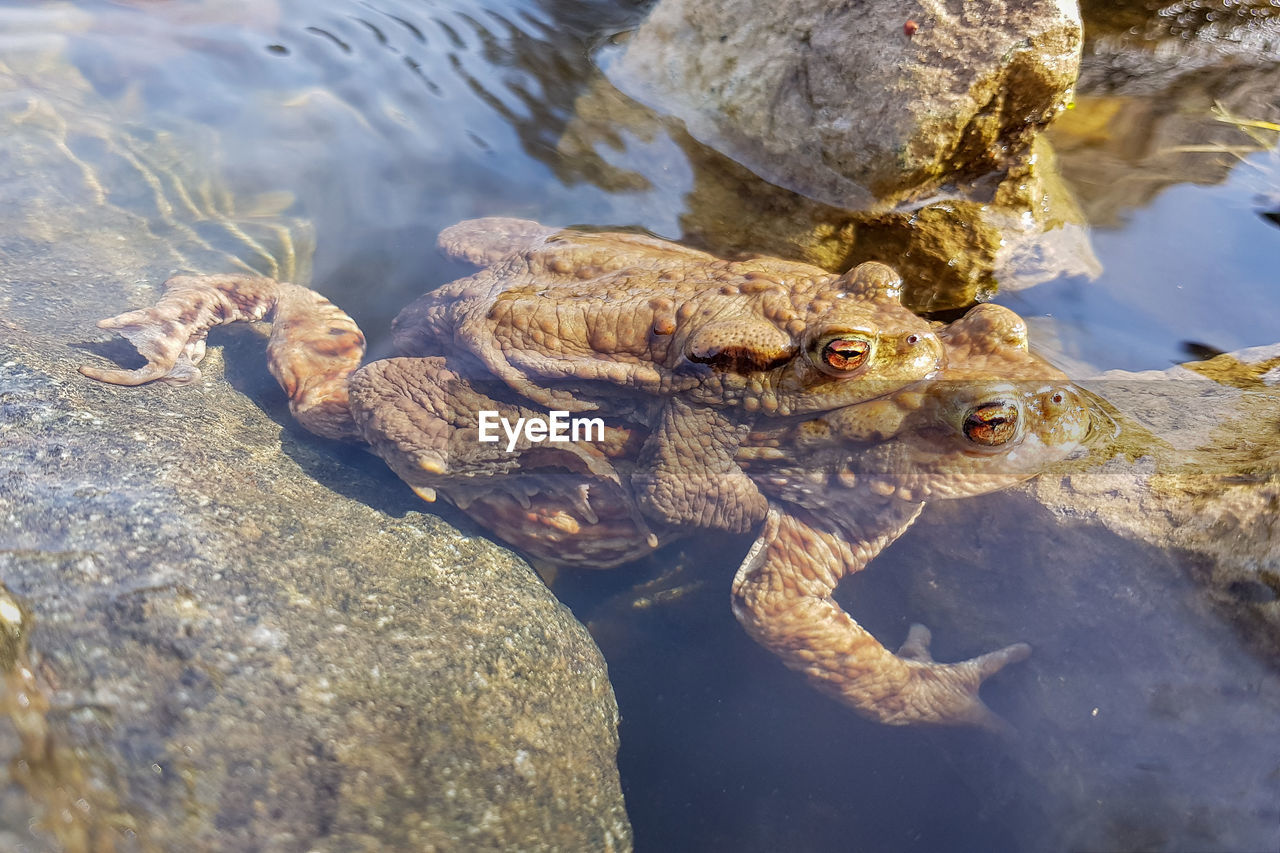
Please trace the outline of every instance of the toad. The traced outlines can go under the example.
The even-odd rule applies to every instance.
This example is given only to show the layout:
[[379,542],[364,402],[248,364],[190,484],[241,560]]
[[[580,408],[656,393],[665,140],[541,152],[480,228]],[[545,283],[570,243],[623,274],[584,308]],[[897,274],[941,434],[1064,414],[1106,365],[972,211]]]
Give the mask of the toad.
[[1028,352],[1025,325],[1012,311],[982,304],[941,333],[949,355],[949,366],[936,378],[877,402],[848,407],[796,424],[750,435],[739,458],[744,468],[770,494],[771,504],[762,532],[734,577],[732,610],[751,636],[822,690],[883,723],[973,724],[998,729],[1002,723],[977,696],[982,681],[1009,663],[1025,658],[1031,649],[1021,642],[960,663],[935,663],[929,652],[930,632],[915,624],[896,654],[889,652],[830,597],[842,577],[860,570],[913,523],[927,501],[972,496],[997,490],[1034,476],[1050,464],[1083,452],[1092,430],[1092,409],[1061,372]]
[[[439,242],[448,254],[486,266],[481,272],[428,293],[403,311],[393,325],[397,348],[408,357],[445,356],[470,379],[493,375],[533,402],[567,411],[633,416],[652,423],[633,472],[639,507],[659,522],[746,531],[763,517],[768,502],[734,460],[736,447],[758,417],[812,413],[875,398],[929,375],[941,365],[942,348],[928,323],[900,305],[901,280],[888,266],[867,262],[840,277],[806,264],[765,257],[731,261],[638,233],[560,230],[524,220],[493,218],[463,222],[443,231]],[[316,292],[272,279],[227,275],[174,277],[156,307],[119,315],[98,324],[129,339],[149,363],[133,372],[85,366],[82,372],[101,381],[132,385],[157,380],[181,383],[195,380],[209,327],[240,320],[274,319],[268,363],[289,396],[294,415],[312,431],[331,437],[362,438],[350,417],[346,385],[363,358],[364,339],[354,322]],[[444,474],[451,462],[441,447],[423,447],[420,464]],[[427,437],[443,433],[443,427],[421,424]]]
[[[818,686],[864,715],[888,724],[973,724],[997,729],[1002,723],[981,701],[978,689],[987,677],[1030,652],[1021,642],[958,664],[932,660],[927,629],[914,625],[896,654],[888,650],[836,603],[831,594],[842,578],[859,571],[913,523],[927,501],[986,494],[1033,476],[1046,466],[1082,451],[1091,429],[1091,409],[1062,373],[1029,352],[1025,324],[1009,309],[983,304],[939,332],[949,364],[938,376],[879,399],[812,416],[763,421],[746,436],[735,458],[771,501],[767,518],[733,583],[733,611],[752,637]],[[416,359],[389,359],[372,365],[352,382],[352,402],[363,432],[382,458],[423,497],[434,501],[438,490],[496,535],[534,558],[555,564],[602,568],[632,561],[697,528],[652,522],[639,510],[628,473],[637,463],[647,426],[615,419],[597,440],[550,444],[520,437],[512,454],[478,442],[478,411],[494,410],[512,421],[547,416],[540,408],[493,397],[501,383],[470,382],[434,356],[429,380]],[[421,464],[424,446],[415,422],[448,426],[430,442],[467,461],[441,473]]]
[[443,231],[439,243],[447,253],[485,267],[479,273],[428,293],[399,315],[394,326],[397,348],[407,356],[443,355],[468,376],[493,375],[510,384],[521,396],[552,409],[619,415],[641,408],[654,423],[634,473],[640,504],[650,516],[663,521],[742,531],[761,519],[767,502],[733,460],[734,450],[758,415],[779,416],[817,412],[871,399],[930,375],[939,365],[942,350],[928,323],[900,305],[901,281],[893,269],[872,261],[839,276],[807,264],[766,257],[732,261],[642,234],[555,229],[526,220],[491,218],[462,222]]

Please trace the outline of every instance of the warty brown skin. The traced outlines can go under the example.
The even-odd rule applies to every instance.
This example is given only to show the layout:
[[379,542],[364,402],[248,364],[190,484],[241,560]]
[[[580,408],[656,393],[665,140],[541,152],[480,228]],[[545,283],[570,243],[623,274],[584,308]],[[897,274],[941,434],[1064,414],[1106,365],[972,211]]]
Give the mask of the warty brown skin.
[[[494,218],[459,223],[440,235],[447,253],[485,265],[481,272],[433,291],[407,308],[395,322],[396,343],[406,357],[447,356],[454,367],[470,377],[497,376],[524,398],[553,408],[636,416],[657,424],[647,438],[633,475],[640,507],[655,523],[682,524],[745,531],[762,519],[768,502],[733,459],[736,448],[757,418],[827,410],[885,394],[936,371],[943,349],[927,323],[899,305],[899,277],[882,264],[865,264],[841,277],[808,265],[769,258],[729,261],[642,234],[559,230],[524,220]],[[349,318],[313,291],[263,277],[175,277],[155,308],[120,315],[100,324],[129,338],[150,361],[138,372],[85,369],[86,375],[122,384],[193,381],[208,328],[223,322],[273,320],[271,364],[301,422],[318,434],[340,438],[359,437],[347,414],[346,382],[361,364],[365,341]]]
[[888,266],[868,262],[840,277],[810,265],[766,257],[731,261],[638,233],[561,230],[524,220],[492,218],[462,222],[443,231],[439,243],[448,253],[484,266],[481,272],[428,293],[403,311],[394,324],[398,350],[410,356],[444,355],[466,375],[494,375],[511,385],[522,397],[551,408],[623,416],[647,407],[657,425],[646,441],[635,483],[641,506],[656,521],[744,531],[762,519],[767,502],[732,459],[739,443],[756,418],[823,411],[874,398],[932,374],[941,364],[942,350],[928,323],[900,305],[901,281]]
[[646,430],[623,425],[607,427],[603,441],[534,444],[521,434],[512,453],[503,445],[479,442],[477,412],[491,410],[510,420],[545,417],[545,409],[511,399],[500,382],[470,382],[453,371],[442,357],[430,357],[431,373],[424,372],[419,359],[395,358],[376,362],[358,374],[351,384],[352,406],[362,431],[377,454],[424,499],[434,502],[438,492],[524,554],[545,563],[606,568],[635,560],[684,533],[683,529],[648,520],[639,509],[628,474],[637,459]]
[[[524,220],[491,218],[462,222],[443,231],[439,243],[447,253],[485,266],[480,273],[430,291],[403,311],[394,324],[398,351],[405,355],[470,355],[532,402],[572,411],[607,411],[617,388],[667,396],[679,394],[693,402],[786,416],[828,410],[874,398],[930,374],[940,366],[942,348],[928,323],[900,305],[901,279],[885,264],[867,263],[839,277],[812,265],[766,257],[732,261],[642,234],[554,229]],[[822,360],[818,342],[839,335],[864,339],[869,349],[856,369],[838,370]]]
[[1021,643],[957,664],[939,664],[929,656],[929,632],[915,625],[897,654],[889,652],[830,597],[842,578],[860,570],[914,521],[926,501],[990,493],[1035,475],[1049,465],[1084,451],[1092,429],[1091,407],[1061,372],[1028,353],[1024,323],[1008,310],[984,304],[942,332],[950,364],[938,377],[882,400],[838,410],[788,428],[752,434],[744,444],[739,462],[772,498],[763,532],[737,573],[733,586],[733,610],[751,636],[825,691],[883,723],[973,724],[997,729],[1002,723],[983,704],[977,692],[983,680],[1009,663],[1025,658],[1031,649]]

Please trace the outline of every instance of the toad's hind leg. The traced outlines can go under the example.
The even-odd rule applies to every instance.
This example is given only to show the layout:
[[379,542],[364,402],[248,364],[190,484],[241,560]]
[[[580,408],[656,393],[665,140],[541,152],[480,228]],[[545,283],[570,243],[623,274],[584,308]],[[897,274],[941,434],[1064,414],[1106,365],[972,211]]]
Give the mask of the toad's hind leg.
[[779,656],[789,668],[802,672],[820,689],[865,715],[886,724],[902,725],[918,723],[980,726],[995,730],[1006,727],[1003,721],[986,707],[979,696],[981,682],[1008,664],[1028,657],[1030,647],[1020,643],[962,662],[947,664],[935,662],[928,651],[929,633],[923,626],[913,626],[897,655],[886,649],[830,597],[842,576],[859,570],[914,520],[920,506],[903,503],[872,519],[858,537],[835,533],[799,510],[785,514],[771,507],[761,535],[742,564],[733,583],[733,612],[753,639]]
[[[467,490],[492,488],[496,479],[514,477],[540,466],[569,474],[576,481],[604,480],[610,487],[622,485],[619,475],[603,451],[587,441],[544,444],[532,441],[519,429],[528,421],[546,420],[545,412],[488,397],[484,382],[472,383],[453,371],[443,357],[398,357],[373,362],[353,376],[350,384],[351,408],[363,437],[378,455],[425,500],[433,501],[438,488],[453,498]],[[482,431],[486,415],[493,419]]]
[[679,398],[671,398],[664,407],[657,427],[644,444],[632,480],[640,505],[651,517],[676,525],[694,525],[737,532],[748,531],[763,518],[768,505],[766,499],[734,460],[735,453],[751,424],[739,424],[723,409],[692,405]]
[[201,378],[197,364],[204,355],[208,330],[215,326],[244,321],[270,320],[274,325],[268,347],[268,368],[288,395],[291,411],[304,427],[324,437],[350,439],[359,437],[348,408],[347,379],[363,359],[365,339],[353,320],[318,293],[303,287],[260,277],[234,275],[176,276],[165,282],[165,292],[155,307],[129,312],[98,322],[99,327],[119,332],[147,359],[147,364],[135,370],[107,369],[84,364],[79,370],[88,377],[113,384],[138,385],[153,381],[184,384]]

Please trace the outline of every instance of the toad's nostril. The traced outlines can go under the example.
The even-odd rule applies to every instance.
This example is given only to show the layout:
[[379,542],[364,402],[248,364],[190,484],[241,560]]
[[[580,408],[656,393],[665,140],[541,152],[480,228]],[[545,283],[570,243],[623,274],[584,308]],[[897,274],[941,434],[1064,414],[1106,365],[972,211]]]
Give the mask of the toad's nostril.
[[906,343],[909,345],[914,345],[918,343],[920,339],[918,335],[913,334],[906,337]]

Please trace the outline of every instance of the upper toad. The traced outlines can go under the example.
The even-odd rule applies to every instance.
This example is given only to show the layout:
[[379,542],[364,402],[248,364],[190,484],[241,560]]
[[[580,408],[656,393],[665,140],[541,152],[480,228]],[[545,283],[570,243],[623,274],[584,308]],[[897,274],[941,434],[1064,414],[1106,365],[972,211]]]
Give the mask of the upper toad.
[[766,501],[733,460],[734,451],[757,414],[782,416],[828,410],[881,396],[937,370],[943,352],[928,323],[900,305],[900,277],[883,263],[865,263],[840,277],[811,265],[767,257],[732,261],[638,233],[561,230],[525,220],[491,218],[462,222],[443,231],[439,244],[450,254],[484,266],[477,274],[431,291],[403,311],[394,325],[397,348],[407,356],[447,355],[457,370],[473,377],[464,359],[475,359],[529,400],[557,409],[618,414],[648,408],[656,425],[645,443],[635,474],[639,500],[650,516],[664,521],[745,530],[762,517]]

